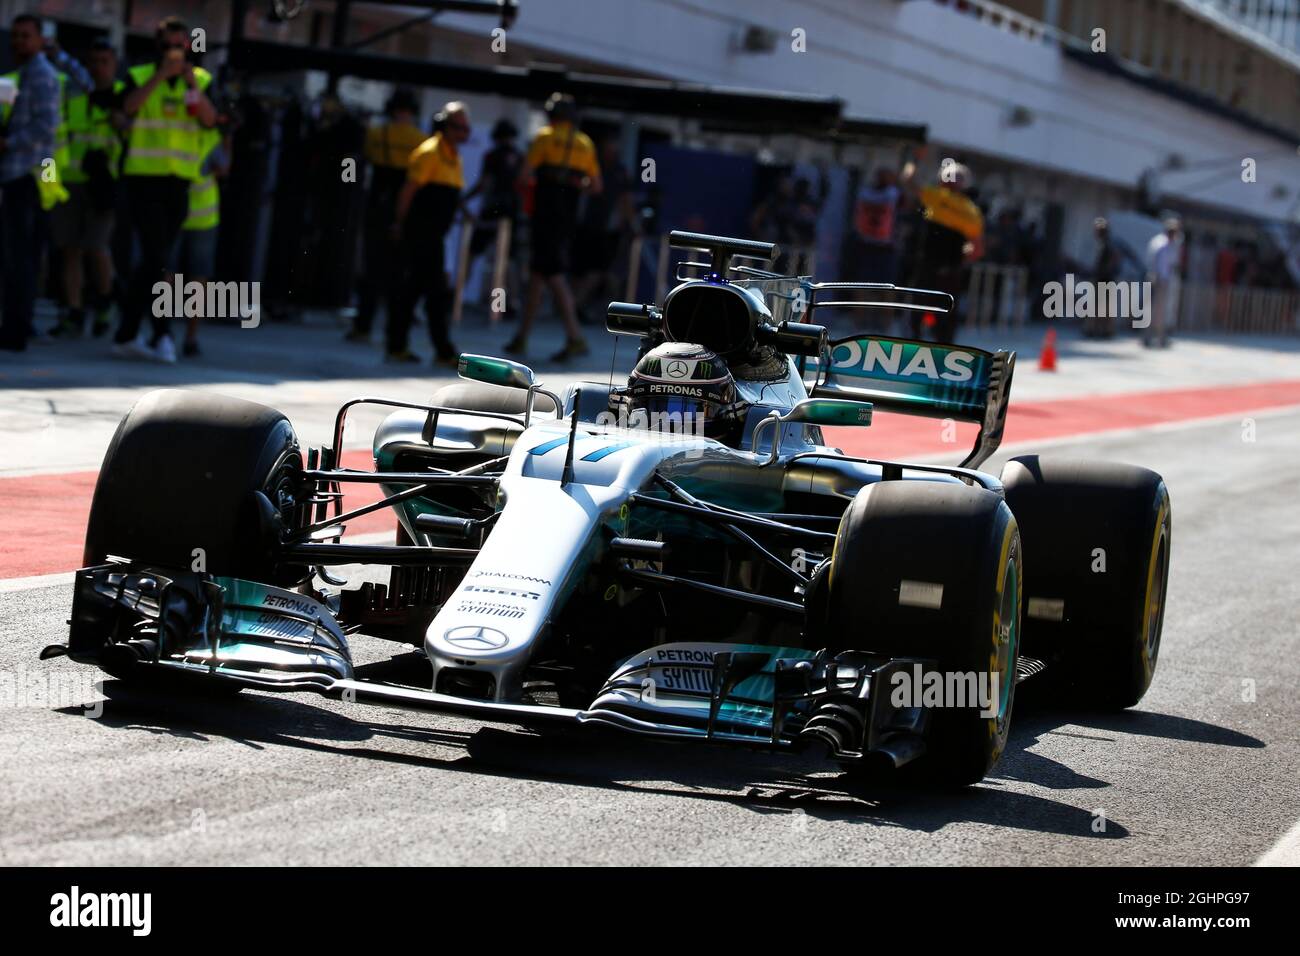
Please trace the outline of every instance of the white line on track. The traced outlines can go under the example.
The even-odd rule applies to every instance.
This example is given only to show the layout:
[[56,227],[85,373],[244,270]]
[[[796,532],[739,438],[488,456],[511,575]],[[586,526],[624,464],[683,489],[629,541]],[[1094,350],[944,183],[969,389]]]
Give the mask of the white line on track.
[[[1248,418],[1262,418],[1299,411],[1300,403],[1179,420],[1154,424],[1100,430],[1003,444],[998,451],[1019,453],[1024,451],[1055,446],[1097,437],[1118,437],[1139,432],[1158,432],[1173,431]],[[68,464],[58,466],[35,466],[0,469],[0,479],[91,473],[98,471],[95,463]],[[905,459],[919,463],[946,460],[966,453],[955,451],[915,456]],[[369,449],[369,445],[363,443],[345,447],[345,452]],[[1073,396],[1061,399],[1044,399],[1043,402],[1085,399],[1093,396]],[[1095,397],[1105,398],[1109,396],[1103,394]],[[1145,393],[1136,393],[1137,398]]]
[[[1294,413],[1300,409],[1300,405],[1288,405],[1156,424],[1098,431],[1011,443],[1000,446],[997,452],[1014,454],[1096,439],[1121,437],[1139,433],[1157,433],[1187,430],[1229,422],[1238,422],[1246,418],[1267,418]],[[75,572],[61,572],[50,574],[0,580],[0,594],[71,583]],[[348,538],[347,543],[366,544],[383,543],[391,538],[392,532],[380,532]],[[946,452],[939,454],[909,457],[903,460],[919,463],[951,461],[959,452]]]
[[76,571],[68,571],[34,576],[0,579],[0,593],[5,593],[29,590],[73,583]]
[[[1153,424],[1091,431],[1038,439],[1029,439],[1000,445],[995,454],[1019,454],[1097,439],[1121,438],[1142,433],[1157,433],[1174,432],[1251,419],[1265,419],[1300,412],[1300,405],[1287,405]],[[902,460],[920,463],[945,462],[963,457],[968,453],[964,450],[907,457]]]
[[1287,833],[1283,835],[1273,847],[1255,861],[1254,866],[1286,866],[1293,867],[1300,866],[1300,820]]
[[[0,594],[73,584],[76,571],[68,571],[25,577],[0,579]],[[344,543],[359,545],[393,543],[394,531],[382,531],[360,535],[356,535],[345,538]]]

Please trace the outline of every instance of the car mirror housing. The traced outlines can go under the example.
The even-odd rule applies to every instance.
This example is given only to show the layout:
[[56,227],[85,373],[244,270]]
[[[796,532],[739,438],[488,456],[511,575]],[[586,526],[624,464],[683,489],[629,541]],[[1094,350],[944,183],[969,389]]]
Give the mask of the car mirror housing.
[[[871,425],[873,406],[870,402],[830,398],[808,398],[799,402],[784,415],[775,410],[754,426],[752,445],[756,450],[759,446],[759,435],[766,426],[779,429],[781,425],[796,423],[823,426],[866,426]],[[775,464],[779,455],[778,440],[774,437],[769,457],[760,463],[760,467]]]
[[533,389],[536,383],[534,371],[526,365],[506,359],[468,353],[464,353],[459,356],[458,367],[458,374],[463,378],[484,383],[519,389]]
[[799,402],[782,418],[782,422],[799,422],[816,425],[833,426],[869,426],[872,421],[873,405],[868,402],[844,399],[824,398],[809,398]]

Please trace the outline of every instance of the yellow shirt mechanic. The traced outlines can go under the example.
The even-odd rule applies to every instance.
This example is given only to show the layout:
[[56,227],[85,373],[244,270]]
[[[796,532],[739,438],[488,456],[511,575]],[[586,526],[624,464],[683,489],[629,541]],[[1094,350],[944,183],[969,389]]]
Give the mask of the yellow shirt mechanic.
[[371,164],[388,168],[405,169],[414,150],[426,140],[426,133],[413,123],[405,122],[386,122],[367,130],[364,150],[366,158]]
[[436,351],[435,362],[454,365],[459,353],[447,334],[447,317],[452,297],[445,270],[445,240],[460,206],[464,180],[462,161],[457,147],[467,141],[471,130],[467,106],[455,101],[446,105],[438,118],[439,130],[413,150],[409,157],[406,180],[397,201],[394,231],[398,239],[404,274],[390,309],[386,347],[389,362],[419,361],[407,348],[412,311],[418,301],[423,298],[429,333]]
[[530,146],[525,162],[528,171],[537,175],[539,184],[550,179],[563,182],[584,178],[596,179],[601,175],[595,147],[589,136],[578,130],[569,122],[558,122],[541,128]]
[[419,186],[434,185],[450,186],[459,191],[464,185],[462,161],[457,148],[441,133],[435,133],[416,147],[409,155],[407,163],[407,179]]

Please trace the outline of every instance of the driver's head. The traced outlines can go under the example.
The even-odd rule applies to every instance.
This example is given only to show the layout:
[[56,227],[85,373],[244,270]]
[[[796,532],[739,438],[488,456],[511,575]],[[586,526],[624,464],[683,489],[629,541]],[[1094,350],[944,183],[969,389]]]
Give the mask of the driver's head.
[[628,425],[662,431],[695,433],[726,440],[732,438],[743,419],[743,410],[738,400],[735,381],[723,359],[710,349],[690,343],[664,343],[646,353],[638,362],[630,377],[627,388],[616,392],[612,401],[623,405]]

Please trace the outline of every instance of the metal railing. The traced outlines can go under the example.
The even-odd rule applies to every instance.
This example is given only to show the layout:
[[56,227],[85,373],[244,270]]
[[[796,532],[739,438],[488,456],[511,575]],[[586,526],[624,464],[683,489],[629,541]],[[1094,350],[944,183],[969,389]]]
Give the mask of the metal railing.
[[965,304],[965,326],[982,330],[995,327],[1001,330],[1021,328],[1025,322],[1029,303],[1027,291],[1028,267],[979,262],[972,266]]
[[1206,283],[1181,285],[1177,328],[1189,331],[1214,331],[1265,334],[1300,334],[1300,291],[1269,289],[1241,286],[1218,286]]
[[[1180,288],[1177,327],[1184,330],[1266,334],[1300,334],[1300,291],[1183,282]],[[1027,267],[978,262],[972,266],[964,300],[964,327],[981,330],[1018,330],[1024,327],[1030,306]],[[655,303],[663,301],[676,277],[667,233],[657,236],[633,235],[628,241],[624,301],[637,301],[637,291],[643,266],[653,266]],[[497,221],[490,289],[504,289],[511,280],[509,269],[525,260],[520,256],[511,256],[512,222],[507,217]],[[469,249],[474,226],[467,223],[461,231],[457,254],[452,321],[459,323],[462,317],[470,264]],[[813,274],[815,261],[812,248],[792,250],[791,264],[797,274]],[[501,317],[498,311],[489,310],[490,321],[495,325]],[[642,262],[649,254],[655,256],[652,262]]]
[[[490,290],[505,289],[508,277],[513,221],[507,217],[502,217],[492,222],[465,221],[461,226],[456,259],[452,323],[459,323],[463,315],[465,289],[468,279],[470,263],[470,249],[474,233],[478,230],[490,226],[496,230]],[[500,321],[501,313],[494,308],[489,308],[490,322],[494,325]]]
[[956,11],[972,17],[979,21],[1025,37],[1030,40],[1040,42],[1047,39],[1058,39],[1062,34],[1058,28],[991,0],[934,0],[940,5],[952,8]]

